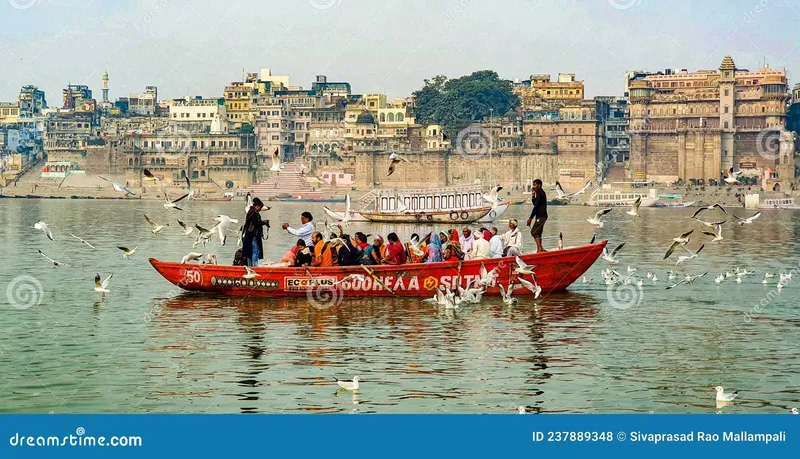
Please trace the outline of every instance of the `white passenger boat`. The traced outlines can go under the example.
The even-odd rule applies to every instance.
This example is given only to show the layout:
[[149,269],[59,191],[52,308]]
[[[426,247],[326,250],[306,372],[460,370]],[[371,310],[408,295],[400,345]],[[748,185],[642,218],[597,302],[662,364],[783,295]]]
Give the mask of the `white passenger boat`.
[[626,189],[620,189],[606,188],[605,185],[592,193],[586,204],[590,206],[609,207],[631,207],[638,198],[641,198],[641,202],[640,207],[653,207],[659,199],[655,188],[643,189],[630,188]]
[[800,204],[796,203],[793,198],[774,198],[770,199],[766,199],[760,203],[756,208],[760,209],[799,210],[800,210]]
[[[420,189],[400,189],[394,190],[374,189],[358,199],[358,209],[353,209],[350,220],[355,222],[410,223],[447,223],[492,222],[505,212],[510,203],[503,200],[494,208],[483,199],[483,191],[480,185],[443,187]],[[344,209],[331,209],[323,207],[325,214],[337,222],[344,219]]]

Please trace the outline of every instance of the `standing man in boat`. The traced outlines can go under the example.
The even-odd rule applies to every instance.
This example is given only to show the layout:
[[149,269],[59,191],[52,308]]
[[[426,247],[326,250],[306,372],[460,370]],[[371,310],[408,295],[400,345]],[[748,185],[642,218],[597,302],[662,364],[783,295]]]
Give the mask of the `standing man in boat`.
[[247,213],[245,223],[243,226],[243,231],[242,242],[243,240],[242,254],[246,260],[246,266],[257,267],[259,259],[263,259],[263,226],[269,227],[269,220],[264,221],[261,219],[260,212],[263,207],[263,203],[259,198],[255,198],[251,207]]
[[542,246],[541,240],[545,223],[548,217],[547,208],[547,199],[546,194],[542,187],[542,181],[538,179],[533,180],[532,197],[533,209],[527,222],[527,226],[531,227],[531,234],[535,241],[537,246],[537,252],[545,252]]
[[307,246],[312,247],[314,246],[314,242],[312,239],[312,235],[316,230],[314,224],[312,223],[313,217],[310,212],[303,212],[301,215],[301,220],[302,226],[297,229],[290,227],[288,222],[283,223],[282,228],[291,234],[304,240]]

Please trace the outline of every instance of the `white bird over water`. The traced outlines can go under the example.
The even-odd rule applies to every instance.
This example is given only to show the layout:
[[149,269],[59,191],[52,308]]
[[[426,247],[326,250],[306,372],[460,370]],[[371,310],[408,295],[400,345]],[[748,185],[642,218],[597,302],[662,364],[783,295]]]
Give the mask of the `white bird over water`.
[[519,299],[512,297],[512,296],[515,285],[512,283],[508,285],[507,291],[502,285],[503,284],[498,284],[498,287],[501,293],[502,299],[505,305],[512,305],[517,303]]
[[132,195],[136,195],[130,189],[116,182],[114,182],[101,176],[98,177],[101,178],[101,179],[112,184],[113,189],[117,192],[124,192],[125,196]]
[[344,381],[334,378],[340,388],[349,391],[358,391],[360,386],[359,382],[360,380],[359,376],[355,376],[351,381]]
[[702,207],[697,209],[694,213],[691,218],[696,219],[698,215],[706,210],[712,210],[716,208],[720,209],[723,213],[727,214],[727,211],[719,204],[715,203],[706,207]]
[[191,236],[191,234],[194,230],[194,228],[187,226],[183,221],[179,220],[177,220],[177,221],[179,225],[182,229],[182,234],[186,236]]
[[714,278],[714,282],[717,284],[720,284],[725,278],[724,274],[720,274]]
[[541,295],[542,289],[536,281],[535,274],[532,277],[532,282],[528,281],[520,276],[518,279],[521,285],[526,288],[534,294],[534,299],[538,299]]
[[[629,275],[637,271],[637,268],[633,268],[630,266],[627,267],[627,272]],[[648,275],[648,278],[652,276]]]
[[721,386],[717,386],[713,389],[716,391],[716,401],[721,402],[729,402],[735,399],[738,395],[738,391],[727,393],[724,392],[724,388]]
[[514,270],[514,273],[522,275],[534,274],[533,270],[536,266],[530,266],[525,263],[521,258],[517,256],[515,260],[517,266]]
[[556,181],[556,188],[557,198],[560,200],[565,200],[569,201],[574,197],[586,192],[588,188],[592,186],[592,181],[590,180],[585,183],[583,187],[577,191],[572,193],[565,193],[562,187],[558,181]]
[[799,414],[798,409],[799,408],[794,407],[790,409],[790,414],[796,415]]
[[668,249],[663,259],[669,258],[674,251],[678,246],[682,246],[688,244],[690,240],[690,236],[693,232],[693,230],[690,230],[673,239],[673,243],[671,245]]
[[788,281],[792,279],[792,273],[790,272],[786,273],[788,272],[784,269],[780,269],[782,270],[779,273],[779,279],[781,282]]
[[224,247],[227,237],[225,233],[230,228],[231,224],[238,224],[238,219],[233,219],[228,216],[224,215],[218,215],[214,220],[218,222],[215,226],[217,229],[220,241]]
[[163,191],[164,195],[164,201],[163,205],[165,209],[183,210],[182,208],[178,207],[177,203],[188,197],[190,193],[187,193],[175,200],[170,200],[168,195],[166,191]]
[[38,253],[53,264],[53,268],[55,268],[63,266],[70,266],[70,265],[56,261],[48,256],[43,252],[40,250],[38,250]]
[[526,408],[523,406],[519,406],[518,409],[518,413],[521,414],[526,414]]
[[691,260],[697,257],[704,247],[703,243],[697,250],[696,252],[692,253],[691,254],[691,251],[689,256],[679,256],[676,265],[679,265],[686,262]]
[[77,236],[72,233],[68,233],[71,234],[69,235],[76,239],[93,249],[95,249],[97,248],[85,240]]
[[617,254],[624,246],[626,242],[623,242],[616,247],[611,253],[608,252],[607,247],[604,247],[602,257],[602,259],[606,261],[611,265],[615,264],[619,261],[615,258]]
[[638,210],[640,206],[642,197],[640,196],[633,202],[632,207],[631,209],[626,212],[626,214],[627,214],[634,217],[640,217]]
[[353,212],[351,208],[351,199],[349,194],[346,194],[345,201],[345,209],[344,216],[341,221],[341,225],[348,226],[351,222]]
[[94,280],[95,284],[94,290],[100,294],[101,298],[105,297],[105,293],[109,293],[108,286],[109,282],[113,275],[112,273],[101,282],[101,279],[99,273],[96,275]]
[[715,228],[716,226],[721,225],[726,223],[726,220],[719,221],[715,222],[708,222],[695,218],[696,221],[706,226],[711,228]]
[[52,241],[54,240],[52,233],[48,225],[43,221],[40,221],[34,224],[34,228],[43,232],[47,237],[49,239]]
[[159,225],[155,223],[154,223],[145,213],[144,218],[153,228],[151,231],[154,235],[158,236],[158,234],[169,224],[165,225]]
[[259,277],[260,275],[253,270],[248,266],[244,266],[246,272],[247,273],[242,276],[244,279],[254,279],[255,277]]
[[713,243],[718,243],[723,240],[722,231],[722,224],[717,224],[715,232],[703,231],[702,233],[709,236],[711,236],[714,238],[710,241]]
[[491,188],[489,192],[482,195],[483,200],[491,205],[492,210],[496,209],[500,202],[499,193],[503,188],[499,185]]
[[161,179],[160,179],[153,174],[152,173],[152,172],[147,169],[143,169],[143,173],[145,177],[145,180],[152,181],[155,183],[157,183],[161,181]]
[[194,261],[199,260],[203,257],[203,253],[195,252],[190,252],[181,258],[180,264],[185,264],[189,261]]
[[585,276],[583,276],[581,280],[583,284],[588,284],[590,281],[590,279]]
[[248,192],[246,196],[246,200],[245,211],[246,215],[248,213],[253,204],[253,198],[251,194],[251,193]]
[[487,271],[484,264],[482,263],[479,271],[480,275],[479,284],[484,288],[488,287],[489,285],[497,279],[498,275],[499,267],[494,267],[491,271]]
[[738,178],[742,175],[743,171],[734,171],[732,166],[728,171],[724,171],[725,175],[724,179],[725,183],[731,185],[736,184],[740,184]]
[[672,289],[682,284],[691,285],[698,279],[706,275],[709,272],[707,271],[701,274],[693,276],[686,274],[685,277],[676,283],[667,287],[666,289]]
[[739,217],[735,215],[734,216],[735,219],[739,220],[739,225],[751,224],[757,219],[761,216],[761,212],[756,212],[753,216],[745,218]]
[[125,258],[129,258],[135,255],[135,254],[137,247],[135,247],[132,249],[128,249],[127,247],[119,246],[117,248],[123,251],[123,257]]
[[604,215],[612,211],[612,208],[606,208],[596,212],[594,216],[587,219],[587,223],[588,222],[598,228],[602,228],[604,224],[601,220]]

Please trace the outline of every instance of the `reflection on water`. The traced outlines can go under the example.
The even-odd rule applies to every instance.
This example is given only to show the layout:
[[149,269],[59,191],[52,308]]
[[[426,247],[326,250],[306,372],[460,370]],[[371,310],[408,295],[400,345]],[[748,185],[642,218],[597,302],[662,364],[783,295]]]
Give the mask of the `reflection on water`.
[[[4,303],[0,341],[2,412],[319,413],[512,413],[522,404],[531,413],[571,412],[708,413],[717,411],[712,386],[741,391],[735,403],[718,409],[724,413],[777,412],[800,405],[798,345],[798,287],[790,283],[780,294],[760,284],[762,272],[793,268],[800,213],[765,213],[760,225],[727,227],[724,245],[708,245],[700,258],[686,267],[691,274],[709,270],[711,275],[694,286],[665,290],[668,270],[676,267],[661,260],[667,240],[686,229],[691,210],[642,210],[643,217],[635,222],[613,212],[599,236],[615,244],[626,240],[619,267],[636,266],[641,277],[650,270],[662,279],[654,285],[647,280],[626,310],[610,305],[606,286],[599,283],[600,262],[587,274],[594,282],[574,285],[569,293],[549,295],[537,301],[524,298],[512,308],[493,298],[452,312],[406,298],[350,298],[329,309],[312,308],[304,298],[284,299],[245,298],[179,293],[152,270],[145,258],[179,259],[191,245],[175,231],[156,239],[138,222],[145,211],[156,220],[171,221],[177,215],[164,212],[159,203],[41,202],[1,200],[0,257],[17,262],[0,266],[0,288],[22,274],[34,276],[42,285],[41,303],[22,310]],[[563,232],[566,245],[585,243],[595,233],[584,221],[593,210],[579,207],[552,208],[547,234]],[[202,223],[223,212],[235,217],[241,210],[238,203],[195,203],[181,218]],[[713,285],[712,276],[738,265],[759,272],[738,284]],[[273,227],[266,256],[277,260],[293,238]],[[102,302],[92,290],[94,273],[114,273],[108,297]],[[278,204],[267,216],[274,222],[294,221],[302,206]],[[43,218],[54,228],[55,243],[32,236],[29,226]],[[359,393],[339,392],[333,378],[350,379],[357,374],[362,379]],[[38,248],[75,266],[53,270],[38,260]],[[116,248],[117,244],[138,245],[140,255],[125,261]],[[62,237],[71,231],[96,244],[96,252]],[[392,228],[355,224],[349,232],[385,233]],[[232,258],[234,246],[212,247],[222,260]],[[399,227],[401,238],[431,229]],[[506,217],[525,218],[526,208],[512,208]]]

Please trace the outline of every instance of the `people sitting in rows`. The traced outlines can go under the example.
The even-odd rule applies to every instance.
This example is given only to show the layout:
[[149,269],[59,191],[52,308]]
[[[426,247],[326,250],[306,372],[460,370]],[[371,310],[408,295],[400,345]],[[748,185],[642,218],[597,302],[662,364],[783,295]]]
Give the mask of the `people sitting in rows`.
[[503,257],[504,251],[504,243],[501,235],[498,235],[498,230],[496,227],[492,227],[489,232],[490,236],[489,240],[490,246],[490,258],[499,258]]
[[338,251],[338,266],[351,266],[358,265],[361,252],[352,242],[348,234],[341,234],[340,237],[344,242]]
[[[420,241],[417,247],[417,253],[412,248],[413,242],[407,242],[406,246],[408,258],[408,262],[414,264],[423,263],[425,259],[426,252],[427,246],[427,241]],[[414,232],[411,236],[411,240],[419,240],[419,235]]]
[[330,267],[334,265],[333,261],[336,255],[334,249],[329,242],[325,241],[321,233],[316,231],[312,234],[312,238],[314,249],[314,260],[311,266],[314,267]]
[[376,265],[381,264],[383,257],[382,250],[383,252],[383,239],[381,235],[376,235],[372,244],[367,246],[362,252],[359,262],[363,265]]
[[477,230],[474,234],[474,239],[471,251],[467,255],[468,260],[474,260],[485,259],[490,258],[490,245],[489,241],[485,240],[484,237],[483,232]]
[[388,243],[386,249],[383,264],[397,265],[404,264],[407,262],[406,249],[400,241],[396,233],[393,232],[388,234],[387,239]]
[[441,237],[437,234],[431,234],[429,241],[426,247],[427,256],[426,257],[426,262],[430,263],[439,262],[443,262],[442,253],[442,242]]
[[471,252],[473,246],[474,238],[473,231],[468,227],[464,227],[461,234],[458,239],[459,244],[461,249],[465,254]]
[[518,227],[518,223],[516,219],[511,219],[508,224],[509,230],[501,236],[505,249],[504,256],[518,256],[522,254],[523,244],[522,234]]
[[354,244],[360,252],[364,250],[370,245],[368,239],[369,235],[362,232],[357,232],[353,235],[355,236],[354,240]]

